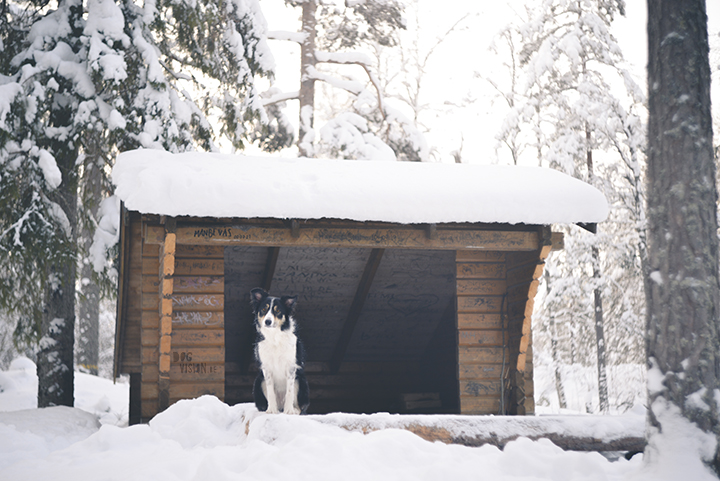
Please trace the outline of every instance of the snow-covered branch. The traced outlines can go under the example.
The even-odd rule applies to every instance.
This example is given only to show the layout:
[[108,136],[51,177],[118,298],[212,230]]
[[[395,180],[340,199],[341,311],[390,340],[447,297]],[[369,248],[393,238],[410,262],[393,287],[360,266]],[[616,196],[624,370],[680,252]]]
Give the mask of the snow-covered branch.
[[263,106],[266,106],[278,103],[293,99],[299,99],[299,91],[295,91],[283,92],[277,93],[268,98],[262,100]]
[[267,31],[267,38],[272,40],[276,40],[291,41],[300,44],[304,42],[307,38],[307,34],[302,32],[280,31]]
[[[372,61],[367,55],[359,52],[327,52],[315,50],[315,57],[318,62],[346,65],[357,65],[362,67],[365,71],[370,81],[373,85],[377,93],[378,106],[383,118],[386,118],[386,113],[382,95],[382,91],[379,80],[371,69]],[[325,77],[329,77],[333,80],[326,78],[317,78],[356,94],[358,94],[362,89],[356,92],[349,89],[333,83],[333,81],[340,82],[346,82],[331,77],[316,71],[319,74]]]

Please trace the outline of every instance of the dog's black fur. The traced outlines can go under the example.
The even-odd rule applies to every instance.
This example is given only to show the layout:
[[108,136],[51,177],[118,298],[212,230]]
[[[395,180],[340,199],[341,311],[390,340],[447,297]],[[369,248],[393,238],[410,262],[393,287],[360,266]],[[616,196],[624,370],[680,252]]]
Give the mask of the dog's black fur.
[[[279,298],[271,296],[261,288],[256,288],[251,291],[251,303],[254,315],[254,322],[257,333],[255,347],[255,356],[258,372],[253,389],[253,397],[258,411],[295,413],[305,414],[309,405],[309,387],[304,371],[304,347],[296,332],[295,312],[297,297],[284,296]],[[292,401],[284,400],[289,393],[292,397]],[[272,389],[274,393],[267,393],[268,388]],[[271,406],[274,399],[275,406]]]

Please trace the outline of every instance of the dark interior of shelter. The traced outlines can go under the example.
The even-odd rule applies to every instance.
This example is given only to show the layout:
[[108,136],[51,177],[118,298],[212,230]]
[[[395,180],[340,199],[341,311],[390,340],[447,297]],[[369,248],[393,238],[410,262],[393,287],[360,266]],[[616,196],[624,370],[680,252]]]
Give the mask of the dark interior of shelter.
[[264,286],[273,296],[298,295],[296,316],[299,335],[306,348],[306,372],[310,386],[311,402],[308,413],[350,412],[359,413],[387,412],[396,413],[459,413],[457,370],[457,335],[455,319],[455,252],[389,249],[286,247],[243,247],[225,247],[225,330],[226,362],[225,399],[228,404],[252,402],[252,385],[256,372],[253,356],[255,333],[249,299],[250,289]]

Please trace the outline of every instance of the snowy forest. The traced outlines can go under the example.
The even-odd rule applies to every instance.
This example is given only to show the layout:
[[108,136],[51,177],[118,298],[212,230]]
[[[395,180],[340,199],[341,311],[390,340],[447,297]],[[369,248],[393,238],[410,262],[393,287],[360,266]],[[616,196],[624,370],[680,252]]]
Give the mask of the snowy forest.
[[[233,0],[188,2],[175,0],[3,0],[0,23],[0,371],[21,355],[37,363],[38,406],[72,405],[74,371],[112,379],[120,202],[114,197],[110,173],[117,153],[139,148],[176,152],[203,151],[289,157],[542,166],[561,171],[599,188],[610,203],[610,215],[593,233],[580,226],[556,226],[564,235],[564,249],[549,255],[533,313],[534,394],[537,413],[623,414],[649,405],[648,383],[658,382],[646,356],[649,279],[660,286],[665,281],[651,251],[648,166],[649,97],[644,52],[646,11],[623,0],[514,0],[497,7],[458,2],[442,9],[428,0]],[[709,81],[720,82],[720,8],[708,5]],[[720,99],[715,92],[711,121],[712,162],[720,158]],[[716,415],[705,431],[719,433],[718,396],[709,408],[704,391],[697,387],[695,401]],[[627,32],[631,15],[636,32]]]

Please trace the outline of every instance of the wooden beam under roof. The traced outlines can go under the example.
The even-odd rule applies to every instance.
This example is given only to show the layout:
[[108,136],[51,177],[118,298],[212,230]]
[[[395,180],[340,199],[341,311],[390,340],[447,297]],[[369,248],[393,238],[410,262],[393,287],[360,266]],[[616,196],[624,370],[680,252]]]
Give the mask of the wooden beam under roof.
[[342,363],[364,305],[366,299],[384,252],[384,249],[372,249],[369,256],[363,273],[359,283],[348,314],[342,329],[339,339],[329,363],[331,373],[337,373]]
[[261,286],[265,291],[269,292],[271,287],[273,277],[275,272],[280,249],[279,247],[269,247]]
[[[394,227],[345,227],[341,226],[301,228],[295,233],[291,228],[248,225],[184,225],[177,228],[177,244],[230,246],[234,245],[249,245],[275,247],[288,247],[293,246],[375,248],[398,248],[440,250],[478,249],[504,252],[509,251],[532,251],[540,248],[538,230],[492,230],[439,228],[429,237],[427,229],[404,226]],[[145,243],[160,244],[165,233],[159,226],[148,226],[145,235]]]

